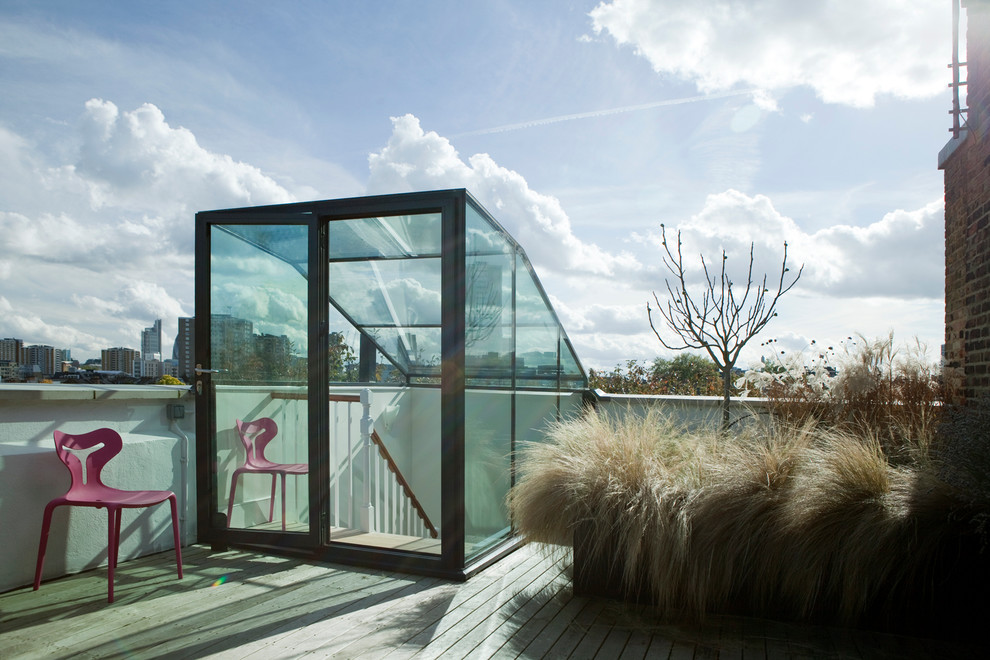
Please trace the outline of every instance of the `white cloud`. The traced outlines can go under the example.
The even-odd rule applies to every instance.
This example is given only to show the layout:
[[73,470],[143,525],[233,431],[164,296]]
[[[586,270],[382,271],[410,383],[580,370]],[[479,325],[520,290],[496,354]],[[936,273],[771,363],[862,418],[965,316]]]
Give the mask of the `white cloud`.
[[533,191],[519,173],[500,166],[487,154],[476,154],[464,162],[448,140],[434,132],[424,132],[417,117],[408,115],[392,118],[393,132],[386,147],[369,157],[370,175],[367,193],[374,194],[463,187],[470,190],[524,248],[536,268],[565,272],[611,276],[623,272],[634,272],[643,268],[634,257],[626,253],[616,255],[581,240],[573,233],[569,218],[556,198]]
[[590,14],[596,33],[608,32],[618,44],[631,46],[660,73],[695,82],[700,92],[718,92],[741,84],[774,91],[802,85],[811,86],[823,101],[861,107],[872,106],[879,94],[911,99],[931,97],[945,90],[945,63],[932,53],[949,53],[949,12],[944,2],[933,0],[833,0],[829,2],[796,2],[792,0],[751,0],[746,2],[721,0],[614,0],[600,3]]
[[[730,268],[746,267],[750,242],[755,243],[755,273],[769,273],[768,281],[779,275],[783,244],[788,243],[788,263],[794,273],[803,262],[805,269],[799,287],[805,291],[837,297],[886,296],[904,298],[942,298],[944,277],[942,202],[936,201],[914,211],[896,210],[865,227],[838,225],[810,233],[801,229],[796,222],[778,211],[768,197],[761,195],[750,196],[734,190],[708,196],[702,210],[687,221],[668,229],[668,240],[673,246],[674,232],[680,229],[684,242],[685,265],[700,278],[698,254],[705,254],[710,265],[724,248],[730,259]],[[653,233],[648,239],[659,248],[660,237]]]
[[[89,100],[77,125],[60,127],[52,137],[58,144],[37,144],[0,126],[0,200],[0,235],[5,236],[0,272],[7,294],[6,304],[14,311],[0,320],[0,335],[21,337],[30,342],[50,341],[94,354],[109,345],[136,345],[140,331],[161,317],[167,334],[174,332],[177,317],[191,314],[194,213],[199,210],[292,201],[292,194],[259,169],[202,148],[188,129],[171,127],[158,107],[146,103],[132,112],[121,111],[112,102]],[[46,300],[46,320],[21,312],[22,301]],[[81,329],[69,330],[74,319],[82,318]]]
[[122,112],[111,102],[94,99],[88,101],[79,129],[83,138],[78,161],[72,171],[88,183],[92,207],[99,209],[111,207],[140,211],[154,218],[166,229],[182,222],[182,236],[189,236],[190,219],[196,211],[212,208],[291,202],[293,198],[290,193],[256,167],[235,161],[230,156],[209,152],[198,144],[194,135],[188,129],[171,127],[158,107],[147,103],[132,112]]
[[68,323],[64,324],[52,323],[50,318],[45,319],[12,303],[5,296],[0,296],[0,316],[3,320],[2,327],[2,336],[20,338],[24,340],[26,345],[42,344],[62,348],[97,350],[109,346],[106,339],[80,329],[79,324]]

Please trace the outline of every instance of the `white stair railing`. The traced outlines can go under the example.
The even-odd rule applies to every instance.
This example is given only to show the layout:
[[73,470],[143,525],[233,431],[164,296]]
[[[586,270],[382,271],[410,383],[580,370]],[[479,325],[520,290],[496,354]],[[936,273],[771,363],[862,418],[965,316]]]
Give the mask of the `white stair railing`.
[[[332,464],[330,489],[332,522],[333,526],[369,532],[419,537],[438,538],[438,532],[380,437],[374,430],[370,414],[371,390],[365,389],[359,395],[330,395],[332,424],[335,434],[344,434],[345,438],[338,437],[332,444],[338,451],[331,451]],[[359,416],[356,404],[361,406]]]

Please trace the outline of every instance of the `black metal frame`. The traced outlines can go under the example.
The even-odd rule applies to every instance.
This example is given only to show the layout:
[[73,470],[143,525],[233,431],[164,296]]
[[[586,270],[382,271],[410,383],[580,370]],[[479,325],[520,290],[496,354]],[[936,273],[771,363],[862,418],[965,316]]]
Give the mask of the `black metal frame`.
[[[512,277],[514,289],[519,255],[544,299],[546,295],[523,250],[465,189],[390,195],[201,212],[196,214],[196,310],[203,322],[196,323],[196,362],[210,366],[210,228],[216,224],[299,224],[304,216],[308,227],[308,314],[309,350],[308,389],[310,484],[310,511],[318,516],[311,519],[309,534],[227,529],[225,516],[213,510],[218,499],[214,466],[216,427],[209,372],[196,376],[202,390],[197,425],[197,506],[199,539],[216,547],[243,546],[271,552],[300,554],[342,563],[464,579],[515,549],[519,540],[512,536],[475,557],[465,557],[465,404],[466,208],[469,203],[514,246]],[[328,349],[329,301],[329,264],[328,227],[333,220],[424,213],[441,213],[441,359],[440,382],[441,414],[441,547],[440,556],[336,543],[330,538],[326,504],[329,500],[329,410],[323,396],[313,395],[329,388],[329,367],[323,357]],[[515,400],[513,396],[511,448],[515,448]],[[574,354],[567,337],[561,332],[558,339]],[[512,387],[516,387],[515,356],[513,352]],[[517,309],[512,301],[513,333]],[[561,379],[557,374],[558,410]],[[552,307],[553,320],[561,327]],[[285,223],[275,219],[286,215]]]

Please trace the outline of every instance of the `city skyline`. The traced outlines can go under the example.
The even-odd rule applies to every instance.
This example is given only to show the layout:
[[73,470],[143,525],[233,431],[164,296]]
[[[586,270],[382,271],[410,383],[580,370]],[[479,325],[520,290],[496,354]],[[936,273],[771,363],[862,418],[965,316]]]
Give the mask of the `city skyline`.
[[[139,349],[123,345],[102,347],[98,357],[72,358],[72,347],[62,345],[40,344],[23,337],[0,337],[0,361],[5,363],[4,380],[16,375],[14,367],[45,367],[33,376],[51,376],[63,372],[66,363],[81,367],[98,363],[101,371],[119,371],[138,377],[160,377],[164,375],[179,376],[188,380],[192,376],[194,319],[183,317],[176,320],[179,331],[171,344],[172,350],[166,355],[162,338],[162,319],[156,319],[151,326],[142,330],[138,341]],[[24,376],[32,376],[25,371]]]

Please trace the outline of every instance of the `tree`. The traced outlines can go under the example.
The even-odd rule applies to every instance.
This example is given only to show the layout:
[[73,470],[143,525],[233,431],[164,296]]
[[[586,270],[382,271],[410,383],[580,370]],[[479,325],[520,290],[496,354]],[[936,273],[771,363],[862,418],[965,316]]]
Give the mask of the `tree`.
[[673,277],[673,281],[664,278],[669,298],[665,306],[660,302],[656,293],[652,292],[658,311],[666,324],[680,339],[669,344],[657,329],[649,301],[647,307],[650,325],[661,344],[669,350],[703,349],[716,365],[721,375],[722,383],[722,430],[728,428],[733,369],[743,348],[777,315],[776,305],[781,296],[794,286],[803,272],[803,264],[795,276],[787,283],[787,246],[784,242],[783,257],[776,292],[767,288],[767,274],[763,276],[762,282],[754,286],[753,272],[755,243],[751,243],[746,285],[740,298],[726,269],[728,258],[723,249],[720,270],[714,274],[702,254],[701,261],[705,277],[700,299],[688,291],[687,277],[683,263],[681,232],[677,232],[677,250],[672,250],[666,239],[665,228],[661,223],[664,265]]
[[347,342],[344,333],[339,331],[333,331],[329,333],[328,350],[330,380],[339,382],[356,380],[356,373],[350,373],[349,367],[355,362],[355,354]]

